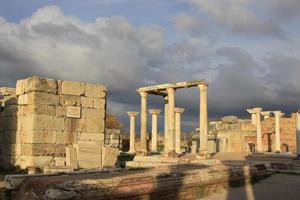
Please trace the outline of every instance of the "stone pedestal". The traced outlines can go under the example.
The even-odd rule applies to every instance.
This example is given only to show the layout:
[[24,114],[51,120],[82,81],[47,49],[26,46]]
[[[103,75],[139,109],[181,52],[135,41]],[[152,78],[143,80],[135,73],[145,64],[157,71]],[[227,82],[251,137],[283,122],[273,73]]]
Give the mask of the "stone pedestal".
[[150,109],[149,111],[152,116],[152,131],[151,148],[152,152],[157,152],[157,118],[161,111],[162,110],[156,109]]
[[130,111],[132,112],[127,112],[128,116],[129,114],[130,120],[130,146],[129,153],[135,154],[133,153],[137,152],[135,150],[135,134],[136,136],[135,129],[135,119],[138,114],[138,112],[136,112]]
[[181,154],[182,153],[181,148],[181,115],[184,111],[186,109],[182,108],[175,108],[175,151],[177,154]]

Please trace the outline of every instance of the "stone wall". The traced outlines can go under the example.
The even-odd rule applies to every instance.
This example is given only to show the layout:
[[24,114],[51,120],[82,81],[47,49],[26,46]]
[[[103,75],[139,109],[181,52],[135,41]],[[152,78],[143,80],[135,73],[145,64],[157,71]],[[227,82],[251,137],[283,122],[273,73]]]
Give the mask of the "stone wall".
[[18,124],[17,117],[18,106],[17,105],[17,99],[15,93],[15,88],[0,87],[0,92],[0,166],[7,167],[12,164],[16,162],[16,155],[20,154],[20,137],[17,133]]
[[49,79],[38,77],[31,77],[26,79],[17,81],[16,94],[17,103],[5,106],[1,116],[1,136],[7,140],[2,142],[1,155],[1,165],[4,167],[19,165],[22,169],[31,166],[39,167],[52,166],[66,166],[66,146],[76,149],[79,167],[86,168],[101,167],[101,151],[104,146],[104,142],[106,103],[106,87],[101,85]]
[[[297,115],[293,114],[289,117],[284,117],[280,118],[280,135],[281,151],[284,152],[295,152],[296,150],[296,116]],[[263,151],[269,151],[274,152],[275,150],[275,120],[274,116],[262,121],[262,137]]]
[[[252,124],[250,119],[246,120],[239,119],[234,122],[230,122],[226,120],[216,121],[210,123],[210,134],[216,134],[219,141],[219,152],[241,152],[250,151],[250,146],[246,144],[252,144],[256,145],[256,128]],[[284,152],[296,152],[296,115],[292,113],[291,117],[282,117],[280,120],[280,129],[281,151]],[[262,143],[264,152],[275,152],[275,117],[271,117],[266,119],[262,120],[261,124],[262,128]]]
[[217,153],[218,152],[242,152],[249,151],[247,148],[247,144],[252,141],[252,137],[255,137],[255,128],[251,125],[251,120],[243,119],[238,119],[237,117],[233,116],[226,116],[228,117],[223,117],[222,120],[210,122],[209,129],[209,131],[210,135],[216,137],[216,139],[217,143],[215,148]]

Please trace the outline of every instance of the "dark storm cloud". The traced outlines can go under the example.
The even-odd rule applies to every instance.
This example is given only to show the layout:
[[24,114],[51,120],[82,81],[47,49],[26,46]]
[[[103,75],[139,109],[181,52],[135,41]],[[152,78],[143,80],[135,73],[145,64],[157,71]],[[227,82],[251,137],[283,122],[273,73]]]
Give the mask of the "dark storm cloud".
[[[0,17],[0,85],[12,85],[16,80],[27,76],[38,75],[54,78],[88,82],[101,83],[108,86],[108,107],[110,111],[114,112],[127,124],[129,119],[125,111],[134,110],[139,111],[140,98],[135,89],[142,86],[162,83],[200,79],[206,79],[209,83],[209,117],[214,118],[229,114],[247,115],[244,109],[255,106],[262,106],[268,109],[276,108],[291,111],[299,106],[300,92],[298,81],[300,74],[300,63],[299,58],[286,55],[282,53],[270,53],[262,55],[258,58],[246,48],[216,44],[205,37],[199,32],[167,44],[165,30],[157,26],[134,26],[124,18],[119,16],[104,18],[99,17],[92,23],[85,22],[73,16],[66,16],[58,7],[50,6],[38,10],[29,18],[23,20],[19,23],[10,23]],[[266,21],[260,21],[254,12],[250,12],[245,1],[240,0],[238,5],[229,4],[229,16],[219,16],[219,6],[218,1],[206,2],[208,1],[190,1],[200,6],[223,23],[233,28],[239,26],[240,30],[248,32],[248,27],[261,33],[272,35],[278,30],[265,26]],[[176,91],[176,105],[186,109],[183,119],[184,128],[194,128],[198,126],[199,92],[197,88]],[[173,18],[176,27],[182,30],[200,29],[206,25],[198,23],[198,16],[185,14]],[[149,108],[163,108],[163,97],[149,97]],[[245,15],[244,19],[231,19],[237,12]],[[273,8],[271,12],[278,16],[285,15]],[[207,8],[207,4],[214,4]]]

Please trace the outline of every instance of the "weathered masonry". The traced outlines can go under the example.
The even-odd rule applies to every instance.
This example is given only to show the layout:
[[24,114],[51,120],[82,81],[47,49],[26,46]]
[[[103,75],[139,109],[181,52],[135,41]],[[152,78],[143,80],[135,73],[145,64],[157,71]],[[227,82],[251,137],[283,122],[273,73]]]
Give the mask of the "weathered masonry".
[[72,168],[96,168],[105,165],[106,152],[117,150],[113,148],[104,147],[105,132],[106,96],[107,90],[105,86],[101,85],[50,79],[38,77],[31,77],[26,79],[17,81],[16,90],[14,94],[13,88],[2,93],[2,106],[0,114],[0,163],[1,167],[6,168],[17,166],[24,168],[31,166],[43,168],[49,166],[68,166]]

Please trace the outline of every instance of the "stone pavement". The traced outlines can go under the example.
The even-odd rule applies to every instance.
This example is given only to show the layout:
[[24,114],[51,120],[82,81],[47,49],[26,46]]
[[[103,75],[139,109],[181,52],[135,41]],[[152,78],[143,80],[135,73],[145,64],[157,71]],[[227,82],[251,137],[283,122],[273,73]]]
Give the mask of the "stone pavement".
[[300,186],[300,177],[295,175],[279,174],[275,174],[270,177],[262,180],[258,183],[252,185],[248,185],[241,187],[230,188],[228,191],[225,190],[216,194],[209,196],[205,198],[201,198],[201,200],[300,200],[299,184]]

